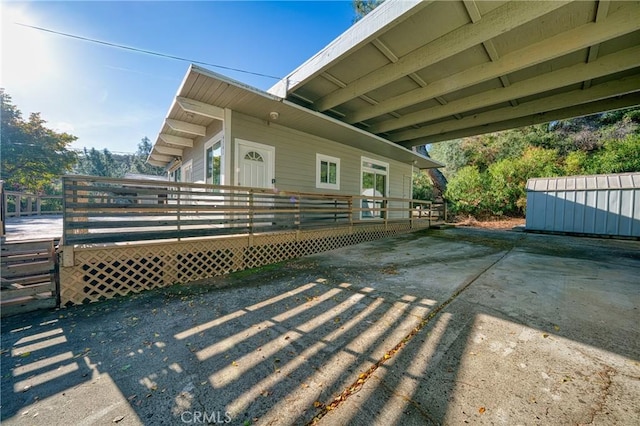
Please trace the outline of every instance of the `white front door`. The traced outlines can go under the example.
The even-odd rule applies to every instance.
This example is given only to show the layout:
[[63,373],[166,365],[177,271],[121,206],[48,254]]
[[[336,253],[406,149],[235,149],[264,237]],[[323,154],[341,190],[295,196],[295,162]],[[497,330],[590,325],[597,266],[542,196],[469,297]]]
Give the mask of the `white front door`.
[[275,149],[274,147],[244,140],[236,139],[236,146],[237,180],[236,182],[238,186],[262,188],[274,188],[274,171]]

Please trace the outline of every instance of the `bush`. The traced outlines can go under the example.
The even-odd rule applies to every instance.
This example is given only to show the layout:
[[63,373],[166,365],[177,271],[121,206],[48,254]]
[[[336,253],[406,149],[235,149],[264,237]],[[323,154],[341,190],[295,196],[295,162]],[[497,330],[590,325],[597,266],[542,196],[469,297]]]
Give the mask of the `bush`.
[[487,214],[485,199],[487,191],[486,174],[481,174],[476,166],[467,166],[462,168],[449,180],[445,194],[445,198],[451,202],[452,211],[454,214],[477,215]]
[[423,171],[413,174],[413,185],[412,198],[419,200],[434,201],[434,188],[431,179],[427,173]]

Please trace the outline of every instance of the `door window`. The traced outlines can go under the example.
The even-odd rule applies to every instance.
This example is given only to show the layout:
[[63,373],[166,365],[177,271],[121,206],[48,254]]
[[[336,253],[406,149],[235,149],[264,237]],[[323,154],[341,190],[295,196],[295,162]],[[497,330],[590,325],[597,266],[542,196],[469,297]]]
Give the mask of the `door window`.
[[[388,164],[383,162],[369,159],[362,157],[362,190],[361,194],[365,196],[380,197],[386,197],[388,188]],[[381,209],[383,206],[383,201],[374,199],[362,199],[362,205],[361,218],[366,219],[384,218],[385,214]]]

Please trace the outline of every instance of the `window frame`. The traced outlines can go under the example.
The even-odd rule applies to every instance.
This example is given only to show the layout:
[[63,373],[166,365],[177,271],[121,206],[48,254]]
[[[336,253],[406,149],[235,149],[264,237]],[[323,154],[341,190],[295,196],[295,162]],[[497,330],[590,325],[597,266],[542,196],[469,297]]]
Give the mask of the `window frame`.
[[219,185],[225,185],[225,169],[224,164],[225,158],[224,137],[223,132],[219,132],[219,133],[215,135],[206,142],[203,147],[204,169],[204,173],[203,180],[206,184],[210,184],[208,175],[207,162],[207,151],[219,144],[220,152],[220,160],[219,164],[220,166]]
[[[390,167],[388,162],[374,159],[362,156],[360,162],[360,193],[362,196],[365,190],[364,185],[363,175],[365,172],[374,174],[374,192],[376,185],[376,175],[385,175],[385,187],[382,197],[388,198],[390,182]],[[375,205],[369,209],[373,212],[371,217],[366,215],[366,210],[361,210],[359,215],[361,220],[384,220],[386,215],[381,212],[376,215],[375,211],[379,202],[369,201],[362,199],[363,203],[372,203]],[[364,164],[369,162],[371,166]]]
[[[340,163],[340,158],[326,155],[324,154],[316,153],[316,188],[323,189],[340,190],[340,176],[341,172]],[[334,183],[321,181],[321,170],[322,162],[326,162],[329,170],[331,162],[336,165],[336,182]],[[329,174],[327,170],[327,180],[329,180]]]

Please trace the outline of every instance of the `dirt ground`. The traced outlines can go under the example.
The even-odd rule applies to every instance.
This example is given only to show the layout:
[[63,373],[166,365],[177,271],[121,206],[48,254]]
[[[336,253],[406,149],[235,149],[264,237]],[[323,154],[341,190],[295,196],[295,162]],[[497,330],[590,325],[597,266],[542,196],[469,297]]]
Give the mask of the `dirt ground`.
[[476,228],[505,230],[517,227],[524,227],[526,220],[525,218],[507,218],[483,220],[478,220],[471,216],[467,218],[462,218],[455,222],[454,222],[456,226],[469,227]]

